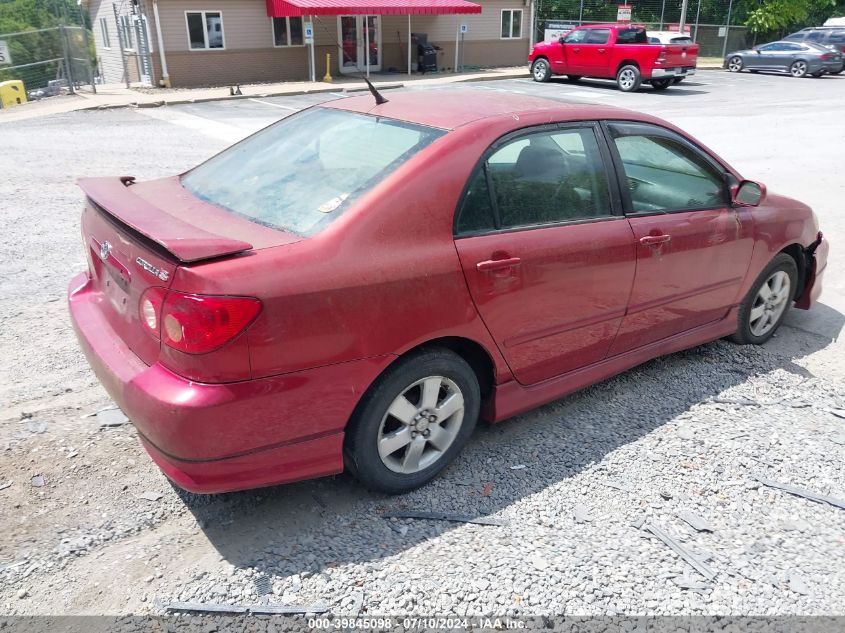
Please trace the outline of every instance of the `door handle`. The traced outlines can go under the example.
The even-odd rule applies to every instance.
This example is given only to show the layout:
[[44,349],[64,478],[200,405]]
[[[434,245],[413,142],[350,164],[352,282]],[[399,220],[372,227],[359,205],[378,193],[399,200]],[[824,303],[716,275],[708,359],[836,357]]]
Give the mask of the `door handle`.
[[659,235],[650,235],[640,238],[640,243],[647,246],[657,245],[669,242],[671,240],[671,236],[666,234]]
[[515,267],[521,265],[521,259],[518,257],[511,257],[511,258],[491,260],[488,260],[477,263],[477,270],[481,272],[486,272],[500,270]]
[[580,48],[578,47],[576,47],[571,50],[574,50],[572,51],[576,53],[580,51]]
[[600,48],[596,50],[599,53],[603,53],[607,50],[603,48]]

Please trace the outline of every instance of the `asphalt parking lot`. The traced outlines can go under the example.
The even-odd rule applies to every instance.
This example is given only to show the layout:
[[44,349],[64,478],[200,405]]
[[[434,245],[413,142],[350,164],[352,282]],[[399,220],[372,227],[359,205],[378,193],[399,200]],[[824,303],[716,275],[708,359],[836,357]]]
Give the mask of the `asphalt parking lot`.
[[[845,365],[840,334],[845,321],[844,181],[841,175],[845,76],[811,79],[705,71],[664,92],[619,93],[610,82],[509,80],[450,86],[473,95],[496,90],[623,106],[661,116],[692,133],[745,175],[813,206],[833,247],[822,302],[812,312],[793,311],[776,337],[759,349],[720,341],[648,363],[606,382],[496,426],[481,426],[460,459],[431,485],[402,497],[369,494],[346,475],[257,491],[204,497],[175,492],[146,455],[133,429],[114,413],[96,413],[111,404],[76,346],[64,305],[67,281],[85,266],[79,236],[80,195],[74,180],[84,175],[134,175],[141,180],[181,172],[238,139],[291,113],[344,93],[233,100],[160,108],[75,112],[0,126],[0,213],[6,232],[0,264],[0,504],[0,614],[96,614],[159,613],[173,600],[221,604],[324,604],[334,615],[605,615],[609,614],[838,615],[845,613],[845,511],[766,487],[757,476],[845,499]],[[476,514],[500,518],[502,527],[384,518],[391,509]],[[668,533],[713,574],[703,574],[645,529],[650,524]],[[688,511],[706,519],[712,529],[700,532],[678,517]]]

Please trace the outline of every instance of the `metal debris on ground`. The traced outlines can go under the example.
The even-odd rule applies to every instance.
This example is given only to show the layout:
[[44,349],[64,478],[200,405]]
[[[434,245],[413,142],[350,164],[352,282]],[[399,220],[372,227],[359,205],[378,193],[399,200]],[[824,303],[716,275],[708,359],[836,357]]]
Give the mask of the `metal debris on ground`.
[[254,587],[256,595],[260,596],[264,596],[272,593],[273,589],[272,585],[272,581],[270,577],[266,575],[261,575],[254,579]]
[[152,502],[157,501],[163,497],[161,493],[150,491],[146,491],[137,496],[138,497]]
[[699,532],[713,532],[714,528],[707,520],[700,516],[688,511],[683,511],[677,514],[679,518],[688,524],[694,529]]
[[715,579],[716,572],[697,558],[687,549],[661,529],[649,523],[644,525],[643,529],[649,532],[662,541],[702,575],[709,580]]
[[469,523],[473,524],[493,526],[506,526],[507,522],[503,520],[486,517],[475,517],[456,514],[433,512],[403,511],[401,512],[390,512],[382,515],[383,518],[402,518],[411,519],[434,520]]
[[194,612],[217,613],[236,614],[279,615],[305,614],[310,613],[325,613],[329,608],[323,603],[317,603],[310,605],[230,605],[207,603],[181,602],[168,603],[164,608],[168,611],[175,612]]
[[830,496],[824,495],[811,491],[787,484],[783,484],[778,482],[758,477],[753,478],[763,485],[784,491],[794,495],[798,496],[820,503],[826,503],[838,508],[845,510],[845,500],[835,498]]
[[3,490],[12,486],[13,481],[10,481],[0,484],[0,490]]
[[685,570],[682,576],[673,578],[672,581],[675,585],[682,589],[694,591],[702,594],[706,589],[710,588],[709,584],[696,580],[692,579],[688,570]]
[[671,500],[672,498],[672,494],[667,491],[660,491],[659,494],[662,499],[667,500]]
[[40,487],[44,486],[45,482],[43,475],[38,474],[40,475],[33,476],[31,480],[31,485],[34,487]]

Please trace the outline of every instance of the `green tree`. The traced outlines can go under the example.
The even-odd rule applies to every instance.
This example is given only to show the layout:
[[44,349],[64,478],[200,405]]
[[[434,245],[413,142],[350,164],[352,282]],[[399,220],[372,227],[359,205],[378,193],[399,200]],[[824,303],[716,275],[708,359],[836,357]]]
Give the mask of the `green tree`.
[[745,22],[752,32],[761,33],[780,31],[807,25],[819,25],[836,12],[837,4],[836,0],[764,0],[760,6],[750,11]]

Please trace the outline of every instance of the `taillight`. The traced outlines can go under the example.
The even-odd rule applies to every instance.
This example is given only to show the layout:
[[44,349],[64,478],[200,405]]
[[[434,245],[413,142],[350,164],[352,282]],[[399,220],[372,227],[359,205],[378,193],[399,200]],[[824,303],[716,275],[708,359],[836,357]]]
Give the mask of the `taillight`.
[[139,304],[139,318],[141,323],[156,339],[160,339],[160,325],[161,311],[167,291],[167,289],[159,287],[149,287],[142,295]]
[[[140,308],[142,322],[146,322],[148,327],[153,330],[157,327],[161,341],[168,346],[183,352],[193,354],[200,354],[212,351],[236,337],[254,320],[261,310],[261,303],[257,298],[248,297],[209,296],[183,293],[172,290],[166,293],[159,310],[156,310],[155,296],[148,290],[142,297]],[[152,315],[157,315],[155,322]]]
[[834,59],[835,56],[834,55],[829,53],[826,53],[821,55],[821,59],[827,61],[833,59]]

